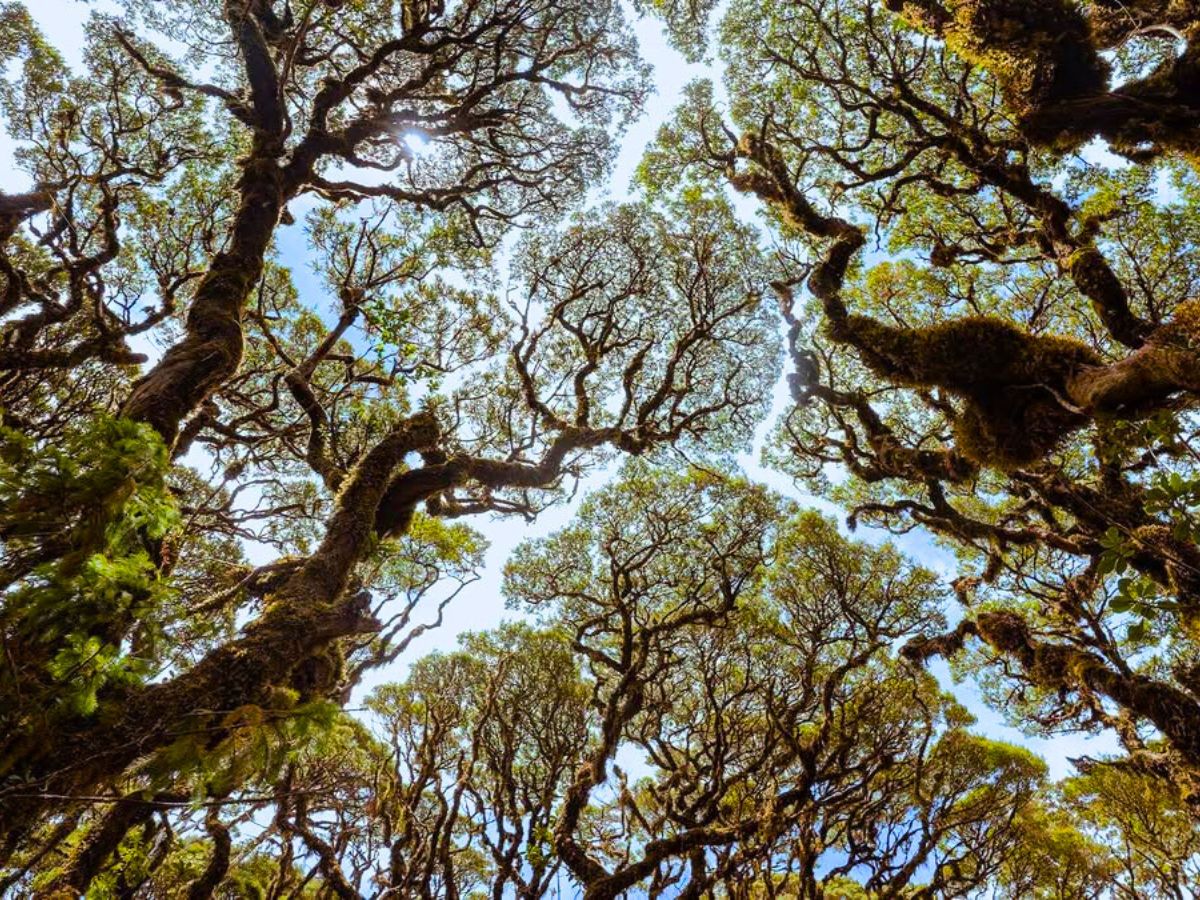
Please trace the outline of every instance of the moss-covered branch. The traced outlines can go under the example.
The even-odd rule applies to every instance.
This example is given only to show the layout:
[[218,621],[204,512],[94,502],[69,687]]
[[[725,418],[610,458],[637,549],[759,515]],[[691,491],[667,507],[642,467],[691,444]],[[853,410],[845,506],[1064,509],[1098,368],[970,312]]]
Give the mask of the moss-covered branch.
[[[889,0],[884,4],[914,26],[942,40],[954,53],[988,71],[998,82],[1006,104],[1026,139],[1059,150],[1076,148],[1095,136],[1105,138],[1117,150],[1139,158],[1175,151],[1195,160],[1200,146],[1200,47],[1197,43],[1197,15],[1193,3],[1079,3],[1063,0],[1048,3],[1031,0]],[[1164,59],[1149,75],[1114,88],[1111,84],[1109,66],[1100,55],[1140,29],[1163,29],[1188,41],[1182,54],[1174,58],[1164,49]]]

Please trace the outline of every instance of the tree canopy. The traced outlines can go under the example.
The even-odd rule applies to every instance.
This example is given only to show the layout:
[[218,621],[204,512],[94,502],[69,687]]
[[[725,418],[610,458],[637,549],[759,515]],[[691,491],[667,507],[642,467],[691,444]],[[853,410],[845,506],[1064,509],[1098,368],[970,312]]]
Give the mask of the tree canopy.
[[[87,13],[79,65],[49,42],[22,1],[0,4],[0,109],[19,173],[0,199],[0,895],[50,897],[728,897],[732,898],[1193,897],[1200,877],[1200,11],[1189,0],[731,0],[449,0],[119,0]],[[507,600],[510,621],[423,657],[410,650],[480,576]],[[1114,750],[1081,754],[1058,781],[1030,749],[986,736],[966,698],[976,694],[1027,735],[1102,737]],[[651,16],[677,50],[712,73],[661,109],[632,17]],[[500,573],[487,567],[481,521],[527,522],[584,494],[568,524],[520,543]],[[627,194],[602,197],[621,138],[635,121],[658,126]],[[738,470],[749,451],[795,487],[786,496]],[[948,567],[906,555],[902,548],[941,547]]]

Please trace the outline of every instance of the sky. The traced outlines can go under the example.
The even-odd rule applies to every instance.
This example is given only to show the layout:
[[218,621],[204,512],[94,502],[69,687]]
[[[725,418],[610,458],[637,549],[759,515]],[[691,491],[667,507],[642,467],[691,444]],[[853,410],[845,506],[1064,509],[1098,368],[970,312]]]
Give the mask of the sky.
[[[520,541],[548,534],[566,524],[586,492],[599,486],[616,470],[612,468],[589,476],[572,502],[545,511],[532,525],[514,517],[485,519],[476,517],[469,523],[490,542],[481,577],[461,592],[446,608],[442,627],[424,633],[392,667],[371,673],[355,697],[360,697],[373,686],[402,678],[408,665],[426,652],[456,648],[459,633],[490,628],[515,615],[506,609],[499,590],[503,564]],[[631,15],[644,58],[654,66],[655,93],[646,104],[647,113],[626,131],[609,182],[591,195],[594,202],[627,198],[635,168],[659,128],[681,100],[683,87],[696,78],[709,78],[720,84],[720,70],[712,64],[691,64],[669,46],[657,22]],[[976,730],[990,737],[1023,745],[1045,758],[1055,779],[1074,773],[1069,758],[1114,751],[1115,743],[1107,737],[1091,739],[1075,735],[1046,739],[1030,737],[1004,724],[1002,717],[981,702],[978,691],[968,683],[954,684],[940,660],[931,669],[979,719]],[[79,0],[22,0],[47,37],[72,65],[79,65],[84,23],[91,9],[105,9],[104,0],[87,5]],[[786,383],[782,378],[774,388],[771,413],[759,427],[752,447],[738,459],[747,476],[783,494],[836,515],[836,509],[802,493],[784,476],[760,464],[761,447],[788,402]],[[306,244],[301,224],[280,230],[278,244],[282,263],[290,266],[302,298],[317,298],[326,310],[334,307],[321,282],[306,262]],[[923,534],[914,533],[894,540],[920,563],[950,578],[956,575],[952,556]],[[12,169],[12,143],[0,135],[0,190],[11,193],[29,188],[28,179]],[[887,540],[888,536],[864,527],[855,535],[873,541]]]

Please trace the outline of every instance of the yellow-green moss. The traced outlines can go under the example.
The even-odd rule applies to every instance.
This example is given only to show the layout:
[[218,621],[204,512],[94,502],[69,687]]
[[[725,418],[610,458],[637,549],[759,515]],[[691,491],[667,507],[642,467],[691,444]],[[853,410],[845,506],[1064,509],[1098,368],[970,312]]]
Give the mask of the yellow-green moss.
[[1067,338],[1032,335],[1006,320],[988,316],[971,316],[921,328],[895,328],[867,317],[851,316],[836,328],[853,336],[855,345],[871,348],[866,363],[879,374],[914,386],[941,386],[964,393],[1010,385],[1052,382],[1058,384],[1081,365],[1096,365],[1101,361],[1097,354],[1084,344]]
[[998,81],[1007,106],[1018,119],[1028,119],[1049,103],[1105,90],[1109,69],[1093,45],[1088,23],[1078,8],[1071,0],[948,0],[943,4],[928,0],[894,0],[889,5],[913,25],[944,40],[948,48],[962,58],[987,70]]
[[1156,343],[1175,346],[1193,350],[1200,350],[1200,300],[1192,299],[1179,304],[1173,312],[1170,320],[1159,329],[1155,336]]
[[1065,338],[1031,335],[1005,320],[982,316],[969,317],[919,329],[894,328],[867,317],[853,316],[831,325],[831,336],[860,348],[864,362],[874,373],[893,382],[921,388],[940,387],[966,401],[955,427],[958,450],[973,461],[1007,469],[1039,459],[1069,432],[1087,420],[1063,401],[1068,378],[1082,366],[1100,364],[1100,359],[1088,346]]

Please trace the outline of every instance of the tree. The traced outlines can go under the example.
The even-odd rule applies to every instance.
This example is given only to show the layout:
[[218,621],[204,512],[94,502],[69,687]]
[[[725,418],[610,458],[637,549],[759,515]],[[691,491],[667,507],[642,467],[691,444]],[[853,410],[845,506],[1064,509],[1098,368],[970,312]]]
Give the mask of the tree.
[[[82,67],[72,71],[17,2],[0,5],[0,111],[29,184],[0,198],[0,890],[51,897],[556,896],[564,883],[588,896],[1182,896],[1195,876],[1200,800],[1200,542],[1196,399],[1200,386],[1196,11],[1189,2],[958,0],[734,0],[712,38],[710,0],[637,1],[694,60],[718,51],[730,100],[697,82],[642,163],[640,193],[622,205],[593,202],[624,127],[643,111],[651,82],[619,2],[336,0],[121,1],[88,20]],[[420,661],[352,714],[343,708],[367,672],[396,663],[482,568],[486,541],[459,518],[487,514],[531,519],[625,457],[618,481],[590,494],[573,523],[510,558],[503,588],[520,619]],[[864,525],[930,534],[958,559],[952,589],[888,545],[848,541],[833,523],[740,478],[733,465],[765,418],[785,357],[792,403],[770,439],[766,460]],[[1028,732],[1115,735],[1122,752],[1076,759],[1078,775],[1052,787],[1035,755],[973,732],[971,714],[923,667],[939,656]],[[772,246],[739,215],[747,201],[762,214]]]
[[1067,780],[1063,786],[1065,801],[1081,822],[1110,852],[1114,859],[1113,882],[1125,896],[1187,896],[1196,889],[1200,851],[1192,811],[1169,792],[1163,790],[1154,777],[1123,766],[1087,765],[1079,776]]
[[[35,190],[5,198],[4,519],[3,831],[6,858],[76,798],[173,789],[238,749],[241,731],[313,715],[346,694],[364,668],[394,659],[414,633],[417,601],[471,577],[482,547],[469,531],[440,521],[481,511],[532,515],[609,448],[635,453],[720,432],[712,447],[738,445],[760,413],[777,359],[754,263],[756,239],[719,202],[597,211],[525,242],[516,254],[507,308],[489,287],[489,255],[511,226],[552,221],[604,170],[613,133],[641,104],[646,74],[616,4],[473,3],[437,5],[308,4],[300,14],[265,3],[231,3],[214,19],[205,5],[129,3],[122,18],[90,20],[85,74],[72,75],[17,5],[3,8],[4,52],[21,73],[4,91],[4,112]],[[304,209],[309,243],[335,304],[329,324],[318,297],[302,298],[272,241]],[[169,338],[162,356],[137,377],[130,341],[152,333]],[[245,540],[262,542],[280,555],[254,566],[241,555]],[[178,61],[153,46],[155,33],[188,50]]]
[[[877,550],[842,539],[829,521],[811,513],[799,516],[759,489],[699,472],[682,478],[631,465],[623,482],[588,499],[572,527],[517,552],[508,569],[507,592],[515,602],[531,605],[568,637],[590,683],[596,731],[565,791],[553,832],[555,850],[588,897],[615,897],[641,883],[651,895],[702,896],[722,885],[735,896],[739,886],[787,872],[796,896],[820,896],[822,879],[855,873],[871,890],[896,891],[916,883],[926,866],[937,873],[929,891],[978,885],[1012,847],[1007,821],[1028,803],[1045,770],[1026,752],[981,740],[967,731],[969,716],[926,675],[908,668],[890,653],[894,642],[938,621],[936,580],[886,547]],[[644,760],[650,774],[634,779],[616,764],[622,753]]]
[[[579,884],[586,897],[613,897],[635,889],[656,896],[744,895],[754,884],[771,884],[780,896],[841,896],[838,885],[855,884],[874,895],[942,896],[987,884],[1026,853],[1024,820],[1038,815],[1045,765],[1024,750],[973,735],[970,716],[927,675],[896,657],[895,642],[936,620],[940,589],[930,572],[911,566],[894,549],[847,542],[828,519],[793,511],[758,487],[697,472],[676,475],[635,464],[618,483],[587,499],[577,521],[549,538],[523,546],[509,566],[506,588],[514,604],[535,606],[545,624],[515,623],[462,638],[459,651],[425,656],[402,683],[382,687],[371,697],[368,727],[347,728],[286,768],[276,785],[275,814],[265,836],[235,850],[232,857],[253,859],[268,846],[280,869],[265,885],[321,884],[333,896],[562,896],[565,884]],[[307,878],[292,872],[301,857],[311,869]]]
[[697,84],[643,167],[644,182],[659,191],[690,181],[698,189],[731,189],[756,200],[779,236],[777,292],[789,325],[793,406],[776,435],[771,459],[807,486],[848,506],[851,519],[902,531],[926,528],[958,554],[963,570],[955,585],[966,616],[952,632],[911,641],[909,658],[956,657],[963,672],[992,668],[987,689],[1024,727],[1046,731],[1111,729],[1136,765],[1163,778],[1163,788],[1193,799],[1200,746],[1200,699],[1192,676],[1200,566],[1195,514],[1197,350],[1193,93],[1195,16],[1192,8],[1139,5],[1127,15],[1104,3],[1029,5],[1000,2],[879,4],[825,0],[764,4],[749,1],[731,6],[719,34],[732,102],[722,111],[710,85]]

